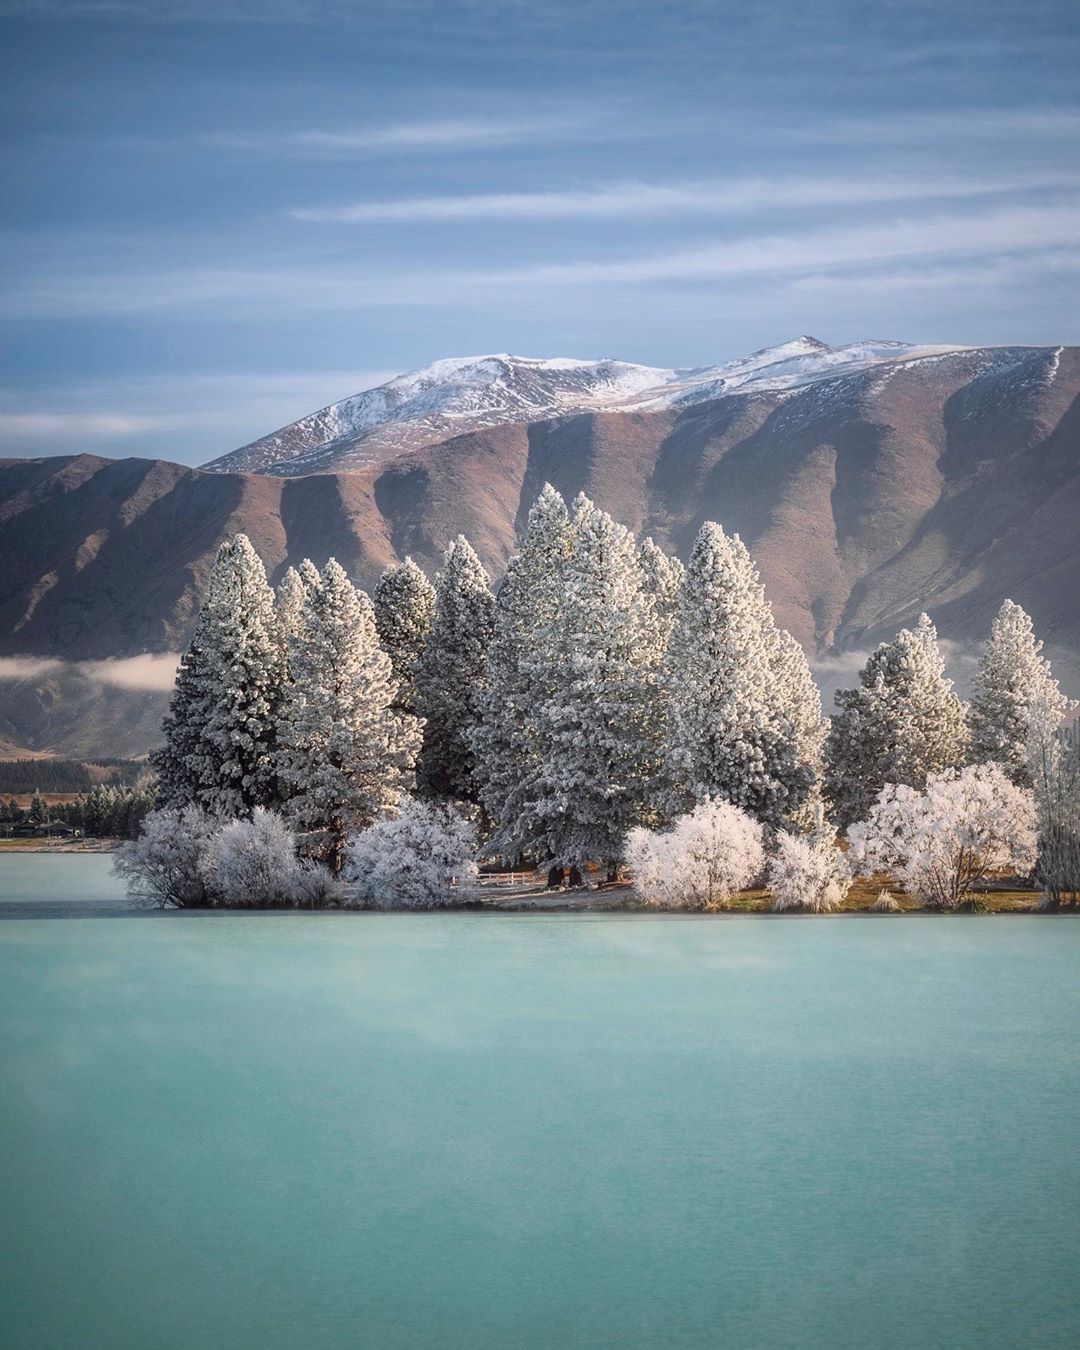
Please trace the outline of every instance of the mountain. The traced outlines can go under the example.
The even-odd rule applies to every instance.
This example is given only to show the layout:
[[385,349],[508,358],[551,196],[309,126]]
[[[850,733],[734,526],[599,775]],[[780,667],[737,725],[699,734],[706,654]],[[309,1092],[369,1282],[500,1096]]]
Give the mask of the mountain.
[[[299,474],[196,470],[160,461],[76,457],[0,461],[0,658],[30,655],[88,661],[178,649],[187,638],[216,547],[237,529],[248,533],[276,579],[288,561],[334,554],[367,587],[389,562],[408,553],[433,571],[449,538],[463,530],[494,574],[502,569],[529,506],[546,479],[569,497],[583,489],[626,524],[685,556],[702,520],[712,518],[741,533],[756,557],[779,620],[835,672],[852,672],[865,650],[929,608],[943,634],[968,651],[983,638],[1003,596],[1027,607],[1071,693],[1080,693],[1080,348],[1031,347],[914,349],[880,342],[833,350],[804,339],[720,368],[668,374],[658,385],[647,367],[568,369],[561,399],[611,400],[599,407],[557,406],[510,415],[508,386],[522,398],[523,366],[537,376],[531,397],[539,401],[563,363],[515,363],[493,376],[487,360],[449,364],[445,391],[429,383],[420,403],[443,405],[380,424],[380,459],[353,470]],[[81,693],[66,695],[54,670],[45,679],[0,680],[0,739],[32,748],[103,754],[122,742],[126,754],[153,721],[149,704],[132,702],[128,719],[116,688],[96,700],[81,673]],[[452,415],[468,425],[428,442],[433,418]]]
[[901,342],[862,342],[836,349],[808,336],[717,366],[688,370],[661,369],[611,360],[535,359],[502,354],[442,360],[332,405],[204,466],[214,472],[252,472],[286,476],[369,467],[450,437],[500,425],[587,412],[656,410],[687,406],[737,392],[791,389],[858,370],[948,349],[918,349]]

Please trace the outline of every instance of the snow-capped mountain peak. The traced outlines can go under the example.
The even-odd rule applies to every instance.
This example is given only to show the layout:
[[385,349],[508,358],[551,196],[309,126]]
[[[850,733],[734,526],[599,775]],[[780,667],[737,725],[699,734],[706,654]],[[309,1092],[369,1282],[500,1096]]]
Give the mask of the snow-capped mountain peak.
[[355,469],[452,436],[510,422],[527,422],[593,411],[651,411],[688,406],[731,395],[785,390],[919,356],[957,350],[953,348],[918,348],[902,342],[864,341],[837,348],[807,335],[718,365],[684,369],[657,368],[613,359],[532,358],[503,353],[442,359],[331,405],[204,466],[217,472],[238,471],[290,476],[329,470]]

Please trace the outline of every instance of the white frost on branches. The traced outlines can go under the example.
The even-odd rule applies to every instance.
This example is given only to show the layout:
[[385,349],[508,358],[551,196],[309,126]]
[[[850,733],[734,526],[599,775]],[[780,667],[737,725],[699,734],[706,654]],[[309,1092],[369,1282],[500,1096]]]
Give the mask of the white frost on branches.
[[780,832],[776,838],[775,852],[767,867],[767,888],[773,897],[775,911],[800,910],[811,912],[827,912],[837,909],[842,903],[851,885],[852,877],[851,867],[843,851],[838,848],[832,831],[819,820],[814,831],[808,835]]
[[279,814],[257,807],[250,820],[231,820],[222,825],[209,839],[200,864],[209,888],[216,896],[217,903],[232,907],[274,907],[297,906],[322,907],[337,900],[341,892],[327,868],[298,857],[296,837]]
[[148,814],[138,839],[122,845],[115,856],[114,868],[126,881],[132,896],[143,905],[166,907],[244,907],[323,906],[335,903],[340,892],[326,869],[297,857],[297,840],[279,815],[262,807],[255,808],[250,819],[220,820],[192,805],[179,809],[163,809]]
[[850,855],[859,875],[890,873],[911,894],[933,908],[954,909],[976,885],[997,873],[1030,871],[1036,860],[1037,824],[1033,793],[1014,784],[997,765],[983,765],[929,776],[924,792],[902,784],[886,784],[865,821],[849,828]]
[[483,670],[492,635],[495,602],[487,574],[468,541],[460,534],[449,546],[435,587],[436,605],[431,632],[415,671],[417,710],[425,720],[418,769],[419,785],[429,795],[477,803],[480,793],[473,742],[475,730],[482,717],[481,693]]
[[1060,725],[1060,707],[1053,690],[1031,706],[1027,754],[1027,763],[1037,806],[1039,834],[1037,877],[1044,890],[1044,907],[1051,909],[1077,904],[1080,899],[1080,738],[1075,727],[1065,728]]
[[561,495],[546,483],[530,512],[519,550],[510,560],[496,595],[493,632],[486,658],[481,693],[481,714],[472,736],[482,803],[497,830],[490,847],[516,857],[527,841],[518,828],[522,787],[533,779],[541,763],[540,709],[554,688],[561,656],[546,645],[562,598],[565,565],[570,545],[569,516]]
[[945,673],[935,627],[924,613],[913,630],[902,630],[892,643],[879,645],[860,674],[860,687],[836,693],[837,713],[833,718],[826,746],[827,772],[826,791],[840,825],[845,826],[864,818],[886,782],[922,789],[930,776],[963,763],[966,741],[965,711]]
[[345,874],[352,885],[347,904],[387,909],[444,907],[468,899],[470,884],[478,871],[474,859],[477,845],[475,827],[447,802],[408,800],[397,817],[379,821],[349,841]]
[[202,907],[217,904],[216,889],[202,866],[209,843],[221,822],[195,804],[178,808],[165,808],[151,812],[145,817],[139,837],[120,846],[114,855],[113,868],[126,882],[129,892],[138,903],[148,907]]
[[379,645],[370,599],[354,587],[336,560],[329,560],[307,601],[299,631],[290,641],[288,661],[292,679],[286,690],[279,728],[279,774],[287,793],[287,810],[291,819],[304,829],[328,832],[328,858],[333,871],[339,871],[347,832],[369,822],[394,805],[411,782],[419,734],[415,720],[398,714],[393,707],[397,690],[389,658]]
[[396,706],[402,712],[415,716],[417,709],[415,673],[431,633],[436,604],[435,589],[421,570],[409,556],[402,563],[388,568],[382,575],[373,592],[375,623],[381,645],[391,659],[394,677],[398,685]]
[[761,873],[764,863],[763,826],[728,801],[705,801],[661,832],[638,826],[629,833],[625,847],[625,859],[630,869],[634,890],[647,906],[664,909],[717,910],[727,905],[734,893],[746,888]]
[[676,808],[683,808],[710,797],[722,796],[775,827],[796,821],[804,813],[817,781],[821,733],[820,702],[815,715],[812,686],[803,656],[799,665],[794,642],[776,627],[753,562],[738,535],[728,537],[720,526],[709,522],[700,530],[678,598],[677,614],[666,655],[666,687],[671,724],[668,758]]
[[976,673],[969,714],[971,740],[969,756],[972,763],[996,762],[1021,786],[1033,785],[1028,752],[1037,716],[1043,725],[1049,720],[1055,733],[1069,709],[1069,701],[1062,693],[1046,659],[1040,655],[1043,644],[1035,638],[1031,619],[1020,606],[1007,598],[998,612]]
[[178,807],[193,801],[218,815],[249,815],[254,807],[276,800],[275,726],[282,693],[284,666],[273,594],[267,582],[264,566],[246,536],[240,533],[221,546],[212,570],[192,642],[182,661],[164,729],[165,744],[152,760],[159,775],[161,801]]

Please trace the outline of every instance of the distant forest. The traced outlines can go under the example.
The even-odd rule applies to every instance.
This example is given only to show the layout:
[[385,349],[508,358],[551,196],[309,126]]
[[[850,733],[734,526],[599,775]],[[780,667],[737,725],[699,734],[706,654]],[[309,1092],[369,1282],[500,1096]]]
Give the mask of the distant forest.
[[0,761],[0,794],[53,793],[81,793],[104,783],[117,786],[134,784],[142,773],[146,773],[146,765],[140,761],[112,758],[89,761],[50,758]]

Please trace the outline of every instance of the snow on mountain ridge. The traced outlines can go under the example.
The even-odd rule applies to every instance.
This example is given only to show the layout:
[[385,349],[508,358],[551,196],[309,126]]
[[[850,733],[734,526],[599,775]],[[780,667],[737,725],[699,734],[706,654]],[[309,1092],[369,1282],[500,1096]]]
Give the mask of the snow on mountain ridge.
[[206,465],[206,469],[291,475],[362,466],[461,433],[498,425],[596,411],[651,411],[689,406],[733,394],[794,389],[833,377],[918,357],[962,350],[954,347],[925,348],[892,341],[862,341],[836,349],[806,336],[711,367],[663,369],[610,359],[530,358],[504,353],[443,359],[331,405]]

